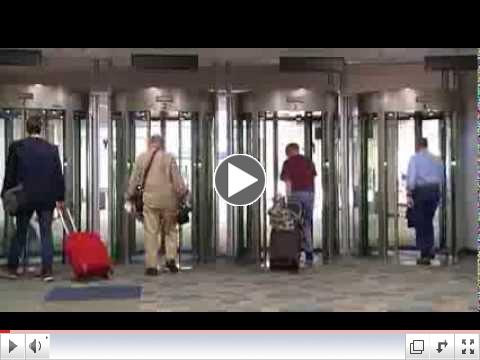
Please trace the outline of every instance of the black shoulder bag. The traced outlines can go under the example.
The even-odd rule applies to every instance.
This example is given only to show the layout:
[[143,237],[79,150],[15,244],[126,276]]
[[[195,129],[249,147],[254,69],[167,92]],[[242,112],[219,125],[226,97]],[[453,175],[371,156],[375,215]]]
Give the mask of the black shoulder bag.
[[[188,206],[186,200],[185,200],[188,194],[188,189],[187,191],[182,197],[179,202],[177,210],[178,210],[177,215],[177,222],[180,226],[189,223],[190,219],[189,214],[190,213],[192,209]],[[169,175],[171,184],[175,187],[175,185],[173,179],[173,175],[171,171],[171,163],[169,166]]]

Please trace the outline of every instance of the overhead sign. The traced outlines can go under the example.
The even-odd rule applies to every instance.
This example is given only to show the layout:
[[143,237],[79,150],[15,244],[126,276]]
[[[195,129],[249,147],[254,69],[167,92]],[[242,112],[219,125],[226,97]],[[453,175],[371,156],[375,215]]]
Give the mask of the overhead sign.
[[173,96],[169,95],[160,95],[162,96],[157,96],[156,98],[156,102],[173,102]]
[[24,100],[33,100],[34,96],[34,94],[32,93],[20,93],[18,96],[19,99]]

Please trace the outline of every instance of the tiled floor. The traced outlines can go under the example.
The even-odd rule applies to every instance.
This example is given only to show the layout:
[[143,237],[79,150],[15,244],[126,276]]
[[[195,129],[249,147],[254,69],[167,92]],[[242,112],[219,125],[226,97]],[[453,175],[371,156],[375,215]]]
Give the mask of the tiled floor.
[[[273,273],[252,267],[229,265],[206,265],[177,274],[165,273],[156,278],[145,278],[141,264],[118,267],[114,279],[109,283],[122,284],[138,284],[144,286],[141,300],[113,300],[74,302],[47,302],[43,300],[46,293],[55,286],[88,286],[70,282],[68,268],[57,268],[57,281],[48,285],[32,278],[13,281],[0,278],[0,311],[473,311],[477,311],[476,283],[477,275],[476,258],[468,257],[449,267],[438,266],[426,267],[384,264],[376,260],[352,259],[329,265],[319,265],[312,269],[302,270],[299,274]],[[95,282],[90,285],[103,283]]]

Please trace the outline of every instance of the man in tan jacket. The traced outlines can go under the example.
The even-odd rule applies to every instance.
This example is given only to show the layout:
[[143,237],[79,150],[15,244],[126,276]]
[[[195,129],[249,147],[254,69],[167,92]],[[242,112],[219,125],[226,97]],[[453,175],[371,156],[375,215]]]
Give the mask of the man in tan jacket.
[[144,197],[144,214],[143,212],[145,234],[144,238],[146,275],[151,276],[158,275],[159,262],[158,253],[163,241],[165,251],[166,265],[171,272],[178,272],[176,261],[178,238],[177,218],[179,201],[187,194],[187,189],[179,171],[175,157],[165,151],[164,138],[154,134],[150,139],[147,151],[139,155],[135,162],[129,184],[127,196],[131,198],[142,178],[148,163],[152,161],[150,169],[145,180]]

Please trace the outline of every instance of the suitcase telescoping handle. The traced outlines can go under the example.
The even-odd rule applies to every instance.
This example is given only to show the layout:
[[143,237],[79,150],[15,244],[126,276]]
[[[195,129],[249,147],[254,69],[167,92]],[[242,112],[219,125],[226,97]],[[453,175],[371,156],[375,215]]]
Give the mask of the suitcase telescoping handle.
[[70,210],[68,208],[64,208],[59,211],[58,210],[63,226],[63,227],[67,235],[71,234],[73,232],[77,232],[77,229],[74,223]]

